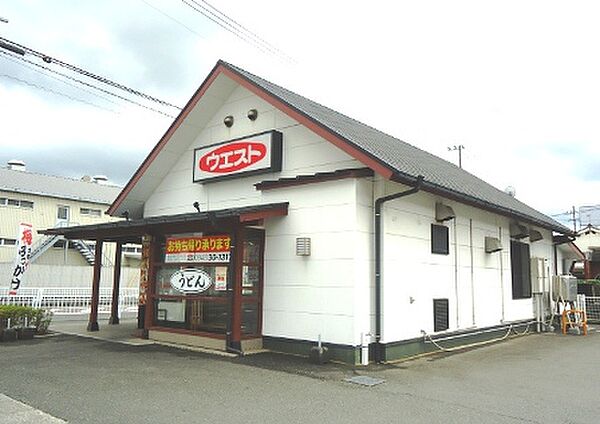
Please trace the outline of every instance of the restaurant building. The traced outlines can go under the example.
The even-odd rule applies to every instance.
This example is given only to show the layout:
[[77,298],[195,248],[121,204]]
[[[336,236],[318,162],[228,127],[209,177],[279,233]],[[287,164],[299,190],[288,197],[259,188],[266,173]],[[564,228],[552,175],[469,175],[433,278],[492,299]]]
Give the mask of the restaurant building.
[[[562,261],[557,244],[568,241],[569,229],[453,164],[220,60],[108,210],[109,215],[127,217],[126,221],[45,231],[72,238],[96,240],[97,254],[104,242],[143,243],[139,326],[143,335],[156,340],[241,352],[263,348],[306,355],[320,339],[333,359],[351,363],[393,360],[435,349],[431,340],[449,344],[497,337],[513,329],[524,330],[534,317],[535,293],[545,294],[556,263]],[[89,330],[98,329],[97,316],[92,308]],[[101,270],[99,265],[92,284],[96,287]]]

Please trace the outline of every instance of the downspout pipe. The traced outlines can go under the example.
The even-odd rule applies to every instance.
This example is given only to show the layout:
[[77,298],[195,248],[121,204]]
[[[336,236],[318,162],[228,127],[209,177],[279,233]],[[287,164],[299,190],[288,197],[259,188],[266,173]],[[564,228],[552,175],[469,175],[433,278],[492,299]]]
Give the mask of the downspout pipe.
[[382,307],[381,294],[381,279],[382,257],[382,236],[381,229],[382,207],[386,202],[411,195],[420,191],[424,177],[420,174],[416,180],[414,187],[408,190],[378,198],[375,202],[375,337],[374,356],[375,362],[380,363],[383,361],[382,353],[381,338],[382,317],[381,312]]

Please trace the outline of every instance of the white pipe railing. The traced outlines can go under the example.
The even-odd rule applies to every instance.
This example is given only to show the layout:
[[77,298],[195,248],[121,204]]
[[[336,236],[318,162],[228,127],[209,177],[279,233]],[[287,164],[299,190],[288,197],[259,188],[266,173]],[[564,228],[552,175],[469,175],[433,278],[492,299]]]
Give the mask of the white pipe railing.
[[[92,291],[91,288],[23,288],[15,295],[9,295],[9,288],[0,288],[0,305],[20,305],[46,309],[58,315],[77,314],[86,314],[90,312]],[[121,288],[119,294],[119,316],[122,311],[137,311],[138,306],[139,288]],[[112,288],[100,288],[98,313],[110,313],[112,300]]]

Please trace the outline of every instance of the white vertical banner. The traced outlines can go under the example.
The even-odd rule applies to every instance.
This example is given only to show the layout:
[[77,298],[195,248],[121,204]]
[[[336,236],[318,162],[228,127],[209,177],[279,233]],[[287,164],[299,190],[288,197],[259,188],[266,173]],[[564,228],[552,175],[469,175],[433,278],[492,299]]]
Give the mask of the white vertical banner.
[[16,295],[18,290],[19,289],[25,272],[29,264],[32,250],[32,239],[33,237],[31,224],[21,223],[19,226],[17,244],[16,243],[17,251],[11,283],[11,288],[8,294]]

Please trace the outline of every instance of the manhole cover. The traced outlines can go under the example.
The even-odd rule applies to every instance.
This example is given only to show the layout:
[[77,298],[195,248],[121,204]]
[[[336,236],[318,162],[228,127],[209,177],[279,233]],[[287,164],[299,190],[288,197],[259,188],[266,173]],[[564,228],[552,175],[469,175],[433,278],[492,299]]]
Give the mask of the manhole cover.
[[365,386],[374,386],[382,383],[386,381],[385,380],[380,378],[376,378],[367,376],[355,376],[350,378],[346,378],[345,381],[355,384],[357,384]]

